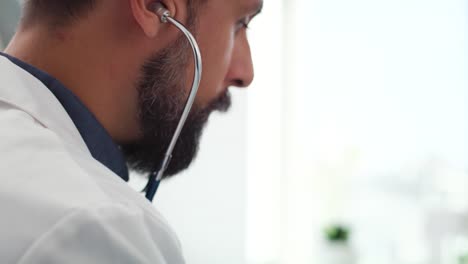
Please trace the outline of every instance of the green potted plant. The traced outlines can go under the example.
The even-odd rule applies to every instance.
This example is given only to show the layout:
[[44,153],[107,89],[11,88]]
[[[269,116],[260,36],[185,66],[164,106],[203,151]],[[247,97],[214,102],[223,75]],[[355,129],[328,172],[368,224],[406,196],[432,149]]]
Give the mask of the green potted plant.
[[331,243],[348,243],[348,240],[350,232],[349,229],[343,226],[337,225],[332,225],[326,228],[325,229],[325,233],[327,240]]
[[351,232],[349,228],[343,225],[335,225],[337,224],[328,226],[324,230],[325,243],[324,258],[324,264],[352,264],[356,263],[356,258],[350,244],[350,240]]

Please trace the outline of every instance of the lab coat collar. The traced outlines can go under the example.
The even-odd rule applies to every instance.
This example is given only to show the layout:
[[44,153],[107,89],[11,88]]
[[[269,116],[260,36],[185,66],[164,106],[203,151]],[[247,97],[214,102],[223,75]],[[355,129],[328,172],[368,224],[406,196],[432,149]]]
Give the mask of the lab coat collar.
[[120,149],[113,141],[110,136],[94,116],[81,102],[75,95],[58,81],[49,75],[42,71],[13,57],[0,53],[0,83],[2,83],[0,91],[0,101],[4,101],[21,109],[31,115],[41,123],[58,134],[64,139],[77,146],[82,150],[87,152],[104,165],[124,180],[128,182],[128,169],[123,155]]

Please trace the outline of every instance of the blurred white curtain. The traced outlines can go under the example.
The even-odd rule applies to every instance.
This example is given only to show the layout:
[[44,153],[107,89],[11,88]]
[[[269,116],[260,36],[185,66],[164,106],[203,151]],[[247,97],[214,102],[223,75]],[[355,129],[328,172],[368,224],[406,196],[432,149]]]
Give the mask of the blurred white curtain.
[[[265,2],[265,12],[253,26],[252,43],[258,77],[249,95],[248,152],[248,254],[250,263],[320,263],[319,257],[323,226],[334,221],[344,221],[353,225],[355,244],[361,256],[361,263],[428,263],[433,260],[425,237],[426,211],[432,205],[430,201],[438,191],[458,194],[458,201],[468,198],[466,190],[468,175],[468,73],[467,4],[465,0],[382,0],[378,1],[364,0],[273,0]],[[459,207],[468,209],[462,202]]]

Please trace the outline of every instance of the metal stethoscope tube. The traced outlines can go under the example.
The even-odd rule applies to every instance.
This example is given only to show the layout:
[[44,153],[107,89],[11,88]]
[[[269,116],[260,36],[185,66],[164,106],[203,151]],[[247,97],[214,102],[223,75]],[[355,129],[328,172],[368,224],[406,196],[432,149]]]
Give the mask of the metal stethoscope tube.
[[179,29],[185,36],[189,42],[193,51],[194,63],[194,77],[190,94],[188,98],[180,120],[165,154],[159,170],[152,173],[149,178],[148,184],[145,189],[146,193],[146,197],[149,201],[153,201],[156,192],[163,177],[164,173],[168,167],[172,157],[172,153],[195,101],[201,80],[202,74],[202,62],[201,53],[197,42],[194,37],[187,28],[175,19],[171,17],[170,12],[160,3],[156,3],[155,10],[159,17],[162,23],[170,23]]

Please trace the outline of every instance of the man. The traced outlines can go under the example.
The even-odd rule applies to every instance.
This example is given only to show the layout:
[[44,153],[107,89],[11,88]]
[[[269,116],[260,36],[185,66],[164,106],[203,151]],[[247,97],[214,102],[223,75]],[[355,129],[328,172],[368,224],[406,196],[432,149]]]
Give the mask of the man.
[[[151,173],[159,166],[188,96],[194,70],[190,49],[185,39],[175,27],[162,23],[152,8],[157,0],[24,0],[22,19],[17,32],[0,58],[0,167],[2,183],[0,187],[0,206],[2,213],[0,220],[0,263],[184,263],[180,246],[174,234],[160,214],[139,194],[130,189],[125,183],[128,178],[128,166],[142,173]],[[161,0],[172,16],[188,26],[198,40],[204,62],[204,72],[198,96],[189,118],[175,149],[165,177],[174,175],[189,166],[197,151],[199,137],[210,113],[215,110],[226,111],[230,104],[228,86],[247,87],[253,80],[253,70],[246,32],[250,20],[261,11],[262,2],[258,0]]]

